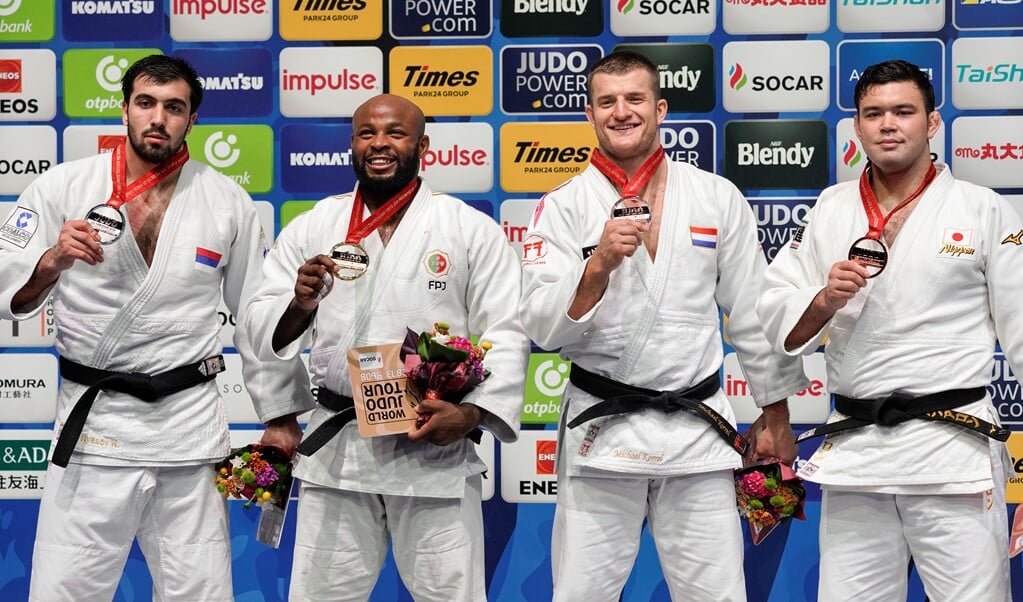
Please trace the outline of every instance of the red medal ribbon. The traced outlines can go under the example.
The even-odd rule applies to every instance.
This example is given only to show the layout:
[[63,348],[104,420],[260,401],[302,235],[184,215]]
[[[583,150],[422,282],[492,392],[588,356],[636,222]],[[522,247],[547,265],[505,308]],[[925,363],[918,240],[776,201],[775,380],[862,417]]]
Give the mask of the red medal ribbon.
[[595,167],[614,184],[621,188],[623,197],[634,197],[649,181],[665,157],[665,153],[662,148],[656,149],[644,162],[630,181],[626,172],[601,153],[596,147],[591,156],[591,164]]
[[931,163],[923,180],[917,189],[890,211],[887,215],[883,215],[875,195],[870,186],[870,177],[869,172],[871,168],[869,163],[861,174],[859,182],[859,190],[862,203],[867,215],[869,227],[865,238],[880,240],[885,226],[892,215],[904,208],[923,193],[927,186],[933,181],[937,174],[935,166]]
[[368,219],[363,220],[362,216],[365,205],[360,190],[356,191],[355,198],[350,219],[348,231],[345,242],[352,244],[357,244],[370,233],[374,231],[388,219],[394,215],[413,198],[418,189],[420,179],[414,178],[406,187],[376,210],[371,213]]
[[186,144],[183,144],[177,153],[166,161],[155,166],[133,182],[129,187],[126,183],[126,165],[125,142],[123,141],[112,150],[111,176],[113,185],[113,189],[110,197],[106,204],[116,209],[135,198],[156,185],[182,166],[188,161],[189,155]]

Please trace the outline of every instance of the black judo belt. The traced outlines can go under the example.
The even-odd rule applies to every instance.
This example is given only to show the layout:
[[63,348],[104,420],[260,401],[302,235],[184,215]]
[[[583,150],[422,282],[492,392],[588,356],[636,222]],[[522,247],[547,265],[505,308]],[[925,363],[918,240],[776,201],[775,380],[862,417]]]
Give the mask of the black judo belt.
[[60,377],[89,387],[75,403],[64,424],[53,452],[53,463],[62,467],[66,467],[84,428],[88,415],[95,400],[101,390],[127,394],[152,404],[167,396],[211,380],[226,369],[222,354],[198,362],[153,375],[142,373],[120,373],[86,366],[63,357],[59,358]]
[[892,426],[914,419],[952,423],[999,441],[1007,441],[1010,430],[955,409],[983,398],[986,392],[984,386],[974,388],[950,390],[917,397],[895,394],[885,398],[862,400],[834,394],[835,410],[850,417],[819,426],[802,433],[796,438],[797,442],[868,425]]
[[[356,417],[353,398],[339,394],[325,387],[318,387],[316,394],[317,401],[321,406],[336,413],[304,438],[296,449],[301,455],[310,456],[316,452],[332,439],[351,421]],[[465,436],[476,443],[480,442],[483,433],[479,429],[475,429]]]
[[720,388],[719,375],[715,372],[696,385],[679,391],[660,391],[641,388],[619,382],[587,371],[573,363],[570,374],[570,381],[581,390],[603,400],[585,410],[568,423],[568,428],[574,428],[588,421],[601,417],[634,412],[645,409],[655,409],[665,413],[672,413],[683,410],[709,423],[727,444],[741,455],[746,455],[751,444],[722,416],[702,401],[713,396]]

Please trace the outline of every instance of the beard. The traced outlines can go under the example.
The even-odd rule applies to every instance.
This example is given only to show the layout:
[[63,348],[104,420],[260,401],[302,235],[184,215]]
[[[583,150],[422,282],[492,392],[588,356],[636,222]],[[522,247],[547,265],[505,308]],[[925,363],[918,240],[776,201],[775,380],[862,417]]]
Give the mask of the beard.
[[163,163],[180,150],[180,146],[172,149],[170,145],[161,147],[153,147],[146,144],[143,139],[145,135],[152,133],[156,133],[165,137],[170,138],[166,131],[158,129],[151,129],[143,132],[137,137],[129,133],[128,139],[135,154],[140,158],[148,163],[157,164]]
[[356,174],[359,185],[363,192],[377,198],[388,199],[394,196],[417,177],[420,158],[418,145],[409,154],[403,157],[398,155],[395,171],[392,175],[385,177],[374,177],[369,175],[365,167],[365,158],[357,158],[353,163],[353,168]]

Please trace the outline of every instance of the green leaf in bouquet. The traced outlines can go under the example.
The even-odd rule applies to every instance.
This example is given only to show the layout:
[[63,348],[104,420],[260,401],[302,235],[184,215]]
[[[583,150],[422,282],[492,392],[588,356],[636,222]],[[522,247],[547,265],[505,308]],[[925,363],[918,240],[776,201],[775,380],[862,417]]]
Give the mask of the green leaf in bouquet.
[[469,351],[452,348],[441,344],[429,337],[426,332],[420,335],[417,351],[420,356],[426,361],[452,363],[460,363],[466,361],[469,356]]

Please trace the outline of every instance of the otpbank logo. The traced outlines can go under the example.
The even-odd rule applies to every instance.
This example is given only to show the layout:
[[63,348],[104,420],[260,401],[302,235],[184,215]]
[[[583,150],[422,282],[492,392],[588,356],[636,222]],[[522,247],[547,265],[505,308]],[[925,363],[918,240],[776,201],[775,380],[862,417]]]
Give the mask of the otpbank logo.
[[164,3],[153,0],[66,0],[62,3],[62,28],[64,37],[70,41],[103,41],[107,42],[129,40],[157,40],[163,35],[163,9]]
[[487,123],[426,123],[426,132],[430,140],[429,149],[420,156],[420,174],[432,189],[450,192],[489,192],[493,186],[494,133],[491,125]]
[[500,94],[502,111],[507,114],[564,114],[583,115],[587,103],[587,75],[590,69],[604,54],[600,45],[547,45],[540,46],[520,45],[509,45],[502,48],[500,58]]
[[953,42],[950,68],[953,105],[961,109],[1023,109],[1023,37],[1004,37],[986,38],[961,38]]
[[662,97],[668,102],[668,112],[681,112],[692,113],[713,111],[717,101],[716,70],[713,45],[700,43],[666,44],[624,44],[615,46],[615,51],[626,50],[637,52],[647,57],[657,68],[659,85]]
[[20,50],[0,50],[0,121],[48,121],[56,115],[56,57],[52,51],[45,49],[24,49]]
[[301,47],[283,49],[279,55],[280,75],[280,110],[283,115],[289,117],[351,117],[358,106],[367,100],[383,91],[383,54],[377,47]]
[[717,13],[716,7],[718,3],[711,0],[613,0],[610,7],[611,31],[618,36],[698,35],[711,34],[715,28]]
[[602,3],[595,0],[501,0],[501,33],[507,37],[580,37],[600,35],[604,31],[603,10]]
[[233,179],[249,193],[264,193],[271,190],[273,182],[273,130],[267,125],[197,125],[192,128],[188,141],[190,154],[197,159],[205,162],[227,176]]
[[[835,147],[835,167],[836,181],[841,182],[855,179],[859,177],[867,162],[867,157],[862,143],[855,135],[853,118],[845,118],[838,121],[836,126]],[[929,142],[931,159],[936,163],[945,163],[945,122],[942,121],[937,131]]]
[[847,32],[909,32],[916,31],[933,32],[942,29],[945,23],[945,5],[948,0],[835,0],[837,12],[837,24],[840,31]]
[[481,2],[458,0],[398,0],[390,3],[390,34],[397,39],[472,38],[489,37],[492,32],[492,1]]
[[404,97],[418,105],[426,115],[436,116],[455,115],[488,115],[493,109],[493,57],[490,48],[485,46],[452,46],[442,47],[420,46],[398,46],[390,51],[389,89],[391,93]]
[[1020,134],[1023,130],[1023,116],[1001,116],[979,117],[960,117],[953,120],[951,127],[951,162],[953,173],[959,178],[993,188],[1014,188],[1023,187],[1023,169],[1020,169],[1023,158],[1020,148]]
[[[560,413],[563,394],[568,384],[571,363],[562,359],[555,353],[531,353],[529,361],[521,422],[525,424],[550,424],[557,423]],[[548,457],[550,472],[545,474],[553,474],[553,457]],[[538,445],[555,443],[541,440]]]
[[282,187],[290,194],[315,194],[322,196],[348,191],[355,187],[355,175],[352,167],[351,124],[287,124],[281,129],[280,136],[281,151],[280,155]]
[[[280,0],[280,36],[286,40],[375,40],[381,36],[383,27],[383,2],[370,0]],[[392,11],[398,3],[392,3]]]
[[830,48],[826,42],[816,41],[733,42],[725,45],[722,55],[723,81],[723,107],[732,113],[754,112],[813,112],[825,110],[829,103]]
[[739,120],[726,123],[724,136],[725,152],[724,175],[741,189],[822,189],[828,185],[829,178],[828,125],[822,120]]
[[659,131],[660,142],[668,158],[674,161],[685,162],[711,173],[716,173],[716,135],[714,122],[707,120],[665,120],[660,124]]
[[43,2],[36,0],[0,0],[0,43],[35,41],[47,41],[53,39],[55,30],[56,2]]
[[170,0],[170,34],[175,41],[265,41],[271,37],[273,30],[273,0]]
[[500,174],[501,187],[508,192],[521,192],[544,193],[586,169],[593,149],[596,145],[596,138],[592,125],[587,122],[536,123],[510,122],[502,125],[499,136],[501,161]]
[[841,41],[836,47],[836,87],[837,103],[840,108],[847,111],[856,111],[854,92],[863,70],[869,66],[897,57],[916,65],[929,76],[934,89],[936,109],[943,107],[945,84],[945,47],[943,41],[936,39],[905,39],[897,41]]
[[120,118],[122,114],[121,105],[123,98],[121,90],[121,81],[127,68],[137,60],[153,54],[161,54],[161,50],[156,48],[108,49],[73,49],[65,52],[62,59],[63,69],[64,112],[71,118]]
[[953,23],[958,30],[990,29],[1023,29],[1023,0],[953,0]]
[[740,0],[723,0],[722,9],[722,24],[726,32],[733,35],[788,34],[798,34],[821,33],[829,28],[829,10],[833,0],[815,0],[783,2],[775,2]]
[[273,110],[273,90],[275,77],[271,52],[264,48],[217,48],[213,49],[186,49],[177,51],[177,55],[186,60],[195,68],[202,82],[204,93],[201,111],[203,117],[266,116]]

